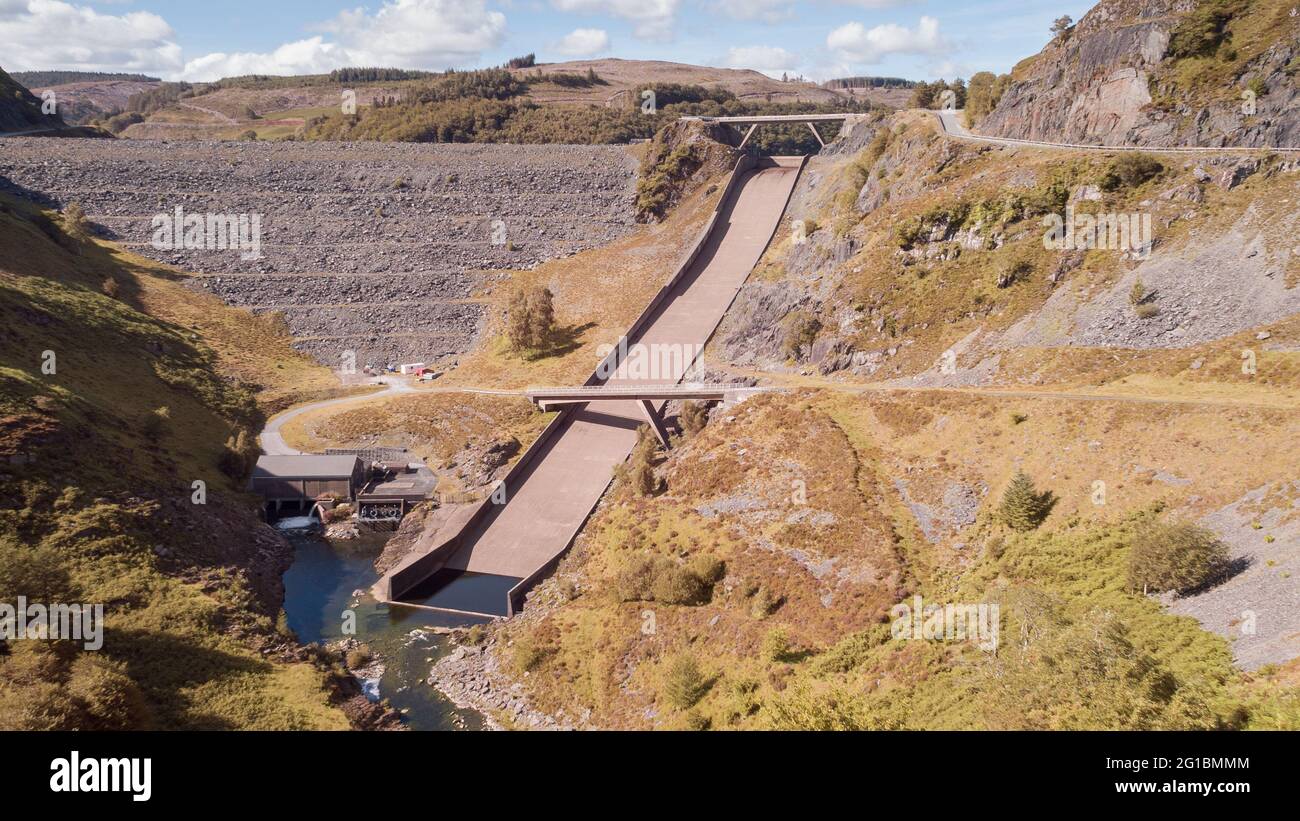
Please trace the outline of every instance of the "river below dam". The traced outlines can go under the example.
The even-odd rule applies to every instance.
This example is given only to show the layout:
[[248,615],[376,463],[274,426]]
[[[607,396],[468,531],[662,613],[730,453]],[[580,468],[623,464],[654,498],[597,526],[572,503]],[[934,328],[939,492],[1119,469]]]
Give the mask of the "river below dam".
[[[432,662],[450,650],[448,637],[433,632],[430,628],[463,626],[486,620],[410,608],[392,608],[377,603],[364,592],[379,578],[372,564],[391,534],[371,533],[353,540],[328,540],[323,537],[318,520],[299,517],[279,520],[275,525],[295,548],[294,562],[284,575],[285,595],[284,607],[289,626],[302,643],[329,643],[352,637],[368,646],[372,654],[381,657],[386,665],[381,677],[363,682],[367,695],[373,699],[385,698],[402,713],[404,722],[413,730],[479,730],[485,725],[480,714],[458,708],[426,682]],[[347,611],[355,615],[355,633],[344,634]]]

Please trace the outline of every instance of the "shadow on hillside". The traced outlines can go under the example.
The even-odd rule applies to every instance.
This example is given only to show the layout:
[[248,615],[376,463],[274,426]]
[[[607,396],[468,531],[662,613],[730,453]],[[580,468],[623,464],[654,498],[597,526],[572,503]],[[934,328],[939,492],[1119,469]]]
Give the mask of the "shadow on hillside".
[[1240,556],[1223,563],[1218,570],[1203,582],[1195,587],[1182,591],[1178,594],[1178,598],[1189,598],[1203,594],[1223,584],[1244,572],[1252,566],[1254,562],[1250,557]]
[[274,671],[271,662],[241,656],[204,646],[175,633],[105,629],[104,648],[110,657],[125,664],[127,675],[144,689],[157,717],[164,726],[182,724],[191,729],[217,730],[238,728],[229,718],[195,712],[196,703],[180,691],[223,682],[236,686],[239,679],[252,675],[267,675]]
[[522,357],[528,361],[535,361],[546,358],[566,355],[581,347],[581,336],[597,326],[595,322],[589,322],[583,324],[558,327],[553,331],[545,346],[541,348],[524,352]]

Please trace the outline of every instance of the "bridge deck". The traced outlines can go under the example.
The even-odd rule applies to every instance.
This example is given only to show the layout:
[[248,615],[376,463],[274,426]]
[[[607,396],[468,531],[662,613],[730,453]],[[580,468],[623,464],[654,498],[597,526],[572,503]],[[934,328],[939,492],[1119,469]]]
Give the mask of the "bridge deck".
[[687,399],[721,401],[733,395],[756,392],[764,389],[732,384],[629,384],[621,382],[613,382],[604,385],[548,388],[529,388],[524,395],[533,403],[546,406],[553,405],[628,400],[649,400],[662,401]]
[[745,124],[827,122],[842,122],[850,118],[864,116],[860,114],[846,113],[830,113],[826,114],[757,115],[745,116],[744,115],[712,117],[708,116],[685,116],[678,118],[683,121],[692,121],[715,122],[729,124]]

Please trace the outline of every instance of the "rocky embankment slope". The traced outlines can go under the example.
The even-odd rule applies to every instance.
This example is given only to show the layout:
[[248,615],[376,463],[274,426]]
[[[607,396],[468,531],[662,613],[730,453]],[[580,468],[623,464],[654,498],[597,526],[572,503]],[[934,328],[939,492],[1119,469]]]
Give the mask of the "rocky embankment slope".
[[[805,240],[780,235],[725,317],[714,342],[718,356],[743,369],[794,370],[879,379],[924,374],[946,384],[991,384],[997,381],[997,355],[1016,348],[1183,350],[1251,331],[1268,350],[1280,343],[1261,329],[1300,312],[1300,247],[1296,246],[1296,210],[1287,205],[1300,197],[1300,163],[1286,157],[1170,154],[1151,158],[1161,169],[1142,184],[1102,192],[1098,186],[1117,160],[1091,152],[1047,151],[970,145],[939,137],[929,119],[904,114],[880,129],[873,126],[809,163],[786,218],[805,221]],[[1056,250],[1044,247],[1044,221],[1052,215],[1123,214],[1151,220],[1149,249]],[[1132,301],[1135,288],[1144,292],[1142,312]],[[941,358],[953,356],[946,371]]]
[[1300,96],[1294,77],[1300,62],[1300,15],[1294,14],[1294,3],[1268,0],[1249,5],[1211,0],[1104,0],[1039,54],[1019,64],[995,109],[977,125],[981,133],[993,136],[1084,144],[1163,146],[1300,146]]
[[[0,187],[54,207],[78,201],[101,233],[142,255],[203,275],[202,285],[233,305],[283,313],[299,348],[334,366],[344,351],[356,351],[358,365],[454,355],[469,349],[485,312],[474,296],[493,270],[526,268],[622,237],[634,228],[632,201],[637,164],[624,147],[605,146],[423,145],[116,141],[89,146],[72,141],[14,139],[0,160]],[[178,207],[185,216],[216,214],[259,218],[260,257],[248,260],[246,249],[156,248],[154,217],[173,217]]]

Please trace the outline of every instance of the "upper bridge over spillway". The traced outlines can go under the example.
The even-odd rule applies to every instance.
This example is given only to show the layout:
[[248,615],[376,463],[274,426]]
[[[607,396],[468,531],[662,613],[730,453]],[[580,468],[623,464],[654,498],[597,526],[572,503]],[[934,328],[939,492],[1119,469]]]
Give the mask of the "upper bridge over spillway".
[[825,113],[823,114],[752,115],[720,116],[716,117],[704,116],[682,116],[679,121],[717,123],[738,126],[749,126],[738,147],[743,148],[756,128],[762,124],[804,123],[812,132],[823,148],[827,144],[815,127],[817,122],[836,122],[843,123],[865,115],[850,113]]
[[662,420],[662,405],[670,399],[723,397],[743,387],[678,385],[696,363],[684,359],[658,378],[641,378],[635,369],[620,369],[629,349],[702,349],[777,230],[805,157],[745,157],[739,160],[707,225],[665,285],[585,386],[534,391],[533,399],[562,410],[510,470],[490,499],[459,511],[437,533],[423,533],[412,554],[382,577],[372,590],[380,601],[491,615],[512,615],[522,604],[524,591],[550,570],[577,534],[611,481],[616,466],[625,461],[637,441],[637,429],[647,421]]

